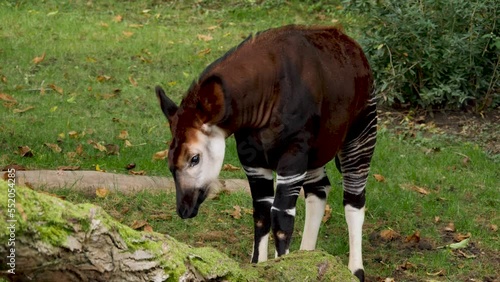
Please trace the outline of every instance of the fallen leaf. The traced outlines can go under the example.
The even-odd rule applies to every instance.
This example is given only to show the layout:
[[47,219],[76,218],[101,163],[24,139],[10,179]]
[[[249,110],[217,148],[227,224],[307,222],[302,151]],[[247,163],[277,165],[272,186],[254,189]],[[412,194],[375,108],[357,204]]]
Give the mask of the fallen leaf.
[[133,146],[131,142],[129,140],[125,140],[124,142],[124,146],[127,147],[132,147]]
[[168,148],[167,150],[156,152],[153,156],[153,160],[164,160],[168,155]]
[[394,278],[386,278],[382,281],[385,282],[395,282]]
[[51,149],[54,153],[59,153],[63,150],[56,144],[50,143],[44,143],[44,145]]
[[494,232],[498,231],[498,226],[494,224],[490,224],[489,226],[490,230]]
[[146,175],[146,172],[143,170],[139,171],[135,171],[131,170],[130,169],[129,174],[134,175]]
[[67,158],[71,159],[75,159],[77,157],[77,153],[75,152],[67,152],[66,154]]
[[97,197],[102,198],[106,198],[109,193],[109,189],[102,187],[100,187],[96,189],[96,193],[95,191]]
[[387,230],[383,230],[380,232],[380,236],[383,240],[387,241],[391,241],[400,238],[400,234],[395,231],[391,229],[385,229]]
[[377,182],[385,182],[385,177],[379,174],[373,174],[373,175]]
[[38,64],[44,61],[46,55],[45,51],[41,56],[37,57],[36,57],[31,61],[35,64]]
[[466,239],[471,237],[471,233],[470,232],[466,234],[463,234],[459,233],[454,235],[453,238],[456,242],[460,242]]
[[17,103],[17,102],[13,97],[9,95],[4,93],[0,93],[0,100],[11,103]]
[[127,31],[123,31],[122,34],[126,37],[131,37],[134,33],[135,32]]
[[404,263],[398,266],[398,269],[403,270],[407,270],[415,268],[417,268],[416,265],[413,264],[408,261],[405,261]]
[[418,231],[415,231],[415,233],[411,235],[406,237],[405,242],[410,243],[419,243],[420,241],[420,231],[416,230]]
[[118,23],[123,21],[123,16],[119,15],[116,15],[113,19],[114,22]]
[[95,167],[95,171],[105,172],[106,170],[100,168],[99,164],[96,164]]
[[469,242],[471,238],[470,237],[466,239],[465,239],[460,242],[447,245],[448,248],[453,249],[462,249],[467,247]]
[[129,24],[128,27],[135,28],[141,28],[145,25],[139,24]]
[[463,250],[458,250],[458,253],[462,255],[464,257],[468,259],[472,259],[477,257],[477,256],[472,254],[468,254],[462,251]]
[[60,166],[56,168],[58,169],[57,170],[69,171],[73,171],[80,170],[80,166]]
[[96,79],[97,79],[98,82],[102,82],[111,80],[112,77],[111,76],[103,75],[98,75]]
[[16,113],[23,113],[27,111],[31,110],[35,108],[34,106],[27,106],[26,108],[20,109],[14,109],[13,112]]
[[453,222],[450,222],[444,229],[444,231],[449,232],[455,232],[456,230],[456,228]]
[[198,39],[207,42],[205,41],[209,41],[213,40],[213,37],[211,35],[207,35],[199,34],[197,36]]
[[18,148],[18,152],[21,157],[33,157],[33,152],[32,152],[30,147],[28,146],[19,146]]
[[222,170],[225,171],[236,171],[240,170],[240,168],[230,164],[224,164]]
[[110,25],[104,22],[100,22],[100,24],[99,24],[101,27],[108,28],[109,26]]
[[131,228],[136,230],[141,228],[149,224],[144,220],[134,220],[132,224],[130,226]]
[[143,229],[143,231],[150,233],[154,232],[153,231],[153,228],[148,224],[146,224]]
[[233,209],[230,213],[229,211],[230,216],[236,219],[240,219],[242,216],[241,211],[241,207],[237,205],[236,205],[232,207],[234,208]]
[[327,204],[325,207],[324,216],[323,214],[322,222],[325,223],[331,218],[331,215],[332,211],[331,207]]
[[470,161],[470,158],[468,157],[466,157],[462,159],[462,164],[465,166],[469,165]]
[[78,132],[74,131],[70,131],[69,133],[68,131],[68,136],[73,139],[79,138],[77,137],[79,136]]
[[54,84],[49,84],[48,87],[60,94],[62,95],[64,92],[62,88],[57,86]]
[[400,184],[400,187],[404,189],[407,189],[415,191],[421,194],[426,195],[430,194],[430,193],[426,188],[417,186],[413,184]]
[[131,163],[127,164],[125,168],[128,170],[134,169],[136,166],[136,164],[134,163]]
[[107,150],[107,148],[103,145],[101,143],[93,142],[92,145],[94,148],[102,152],[108,151]]
[[105,147],[106,151],[108,155],[119,155],[120,146],[116,144],[106,144]]
[[198,52],[198,55],[201,56],[206,55],[210,53],[211,53],[211,48],[206,48],[208,49],[204,49]]
[[135,87],[139,86],[138,85],[137,81],[131,76],[129,76],[129,79],[128,77],[130,83]]
[[437,272],[433,273],[426,272],[428,273],[425,273],[429,276],[441,276],[445,275],[445,270],[443,269]]
[[210,30],[214,30],[218,28],[220,26],[215,25],[213,26],[211,26],[206,29]]
[[120,139],[124,140],[129,138],[129,135],[127,130],[121,130],[120,133],[117,138]]
[[435,216],[434,218],[434,222],[436,223],[440,222],[440,217],[439,216]]
[[5,75],[1,75],[0,78],[1,81],[6,84],[7,82],[7,77]]
[[75,150],[75,153],[80,156],[82,156],[84,152],[83,150],[83,146],[82,144],[78,144]]

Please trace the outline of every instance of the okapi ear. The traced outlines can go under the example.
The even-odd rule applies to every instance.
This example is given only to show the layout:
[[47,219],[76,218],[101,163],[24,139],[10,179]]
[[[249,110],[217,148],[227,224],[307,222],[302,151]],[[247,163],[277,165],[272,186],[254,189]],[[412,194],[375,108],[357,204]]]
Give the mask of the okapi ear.
[[164,91],[160,86],[156,86],[155,89],[156,94],[160,104],[162,111],[168,120],[170,122],[173,117],[177,111],[178,107],[173,101],[166,96]]
[[203,81],[200,87],[199,98],[199,105],[204,115],[204,122],[217,123],[221,121],[225,117],[227,109],[227,106],[225,102],[226,98],[224,87],[222,80],[219,76],[212,76]]

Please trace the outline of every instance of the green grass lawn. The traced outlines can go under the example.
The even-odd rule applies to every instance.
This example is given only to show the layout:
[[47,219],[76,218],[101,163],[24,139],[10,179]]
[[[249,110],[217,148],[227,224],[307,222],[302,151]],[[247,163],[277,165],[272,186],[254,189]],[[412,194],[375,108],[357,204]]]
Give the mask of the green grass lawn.
[[[0,95],[0,167],[15,163],[31,169],[55,169],[60,166],[80,166],[82,170],[104,169],[111,172],[126,173],[125,165],[132,163],[149,175],[169,175],[164,161],[152,160],[154,153],[166,149],[170,137],[166,121],[160,110],[153,90],[155,85],[162,85],[174,100],[179,101],[191,83],[205,67],[252,32],[291,23],[308,24],[330,24],[340,19],[348,32],[356,37],[362,36],[359,19],[352,15],[343,14],[337,5],[308,5],[298,1],[274,1],[256,5],[253,1],[140,2],[132,1],[5,1],[0,4]],[[371,178],[368,184],[365,232],[365,266],[370,281],[382,281],[391,276],[397,281],[494,281],[499,278],[500,251],[498,245],[500,168],[497,157],[489,156],[476,144],[460,142],[449,136],[422,137],[403,139],[382,126],[371,172],[385,177],[384,183]],[[182,221],[175,214],[175,194],[140,193],[131,198],[116,193],[104,198],[89,198],[66,189],[57,192],[73,202],[93,202],[104,207],[110,214],[125,224],[132,225],[134,221],[145,220],[157,231],[165,233],[193,245],[212,245],[244,264],[249,261],[252,236],[251,198],[245,194],[224,194],[202,205],[198,218]],[[330,163],[328,171],[334,188],[329,197],[331,216],[321,229],[318,247],[340,257],[347,263],[348,239],[341,201],[340,176]],[[466,249],[454,250],[437,248],[454,242],[454,238],[469,233],[472,238]],[[233,138],[229,138],[225,162],[239,167]],[[298,248],[304,215],[298,212],[293,250]],[[120,146],[116,153],[101,151],[97,144]],[[393,230],[395,238],[389,241],[380,237],[381,231]],[[242,171],[230,172],[222,171],[221,177],[243,177]],[[231,216],[235,205],[243,208],[240,220]],[[33,154],[21,155],[19,146],[28,146]],[[303,211],[303,200],[299,200],[298,211]],[[57,144],[61,151],[54,147],[45,144]],[[45,56],[36,63],[32,59]]]

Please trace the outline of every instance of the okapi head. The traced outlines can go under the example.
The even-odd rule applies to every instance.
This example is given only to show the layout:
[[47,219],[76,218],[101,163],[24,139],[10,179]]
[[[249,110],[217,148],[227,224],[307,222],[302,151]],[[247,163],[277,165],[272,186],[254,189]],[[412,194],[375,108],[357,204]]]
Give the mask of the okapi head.
[[172,138],[168,155],[168,165],[175,181],[176,191],[177,213],[183,219],[195,217],[201,204],[207,196],[211,185],[218,177],[224,158],[226,132],[217,126],[217,122],[221,120],[224,115],[224,94],[221,80],[217,76],[212,76],[200,83],[194,83],[179,106],[166,96],[164,90],[158,85],[155,90],[162,110],[169,122]]

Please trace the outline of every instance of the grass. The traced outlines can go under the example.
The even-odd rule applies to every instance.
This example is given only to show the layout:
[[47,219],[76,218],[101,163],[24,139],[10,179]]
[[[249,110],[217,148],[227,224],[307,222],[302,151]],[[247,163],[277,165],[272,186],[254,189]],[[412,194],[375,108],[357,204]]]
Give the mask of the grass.
[[[111,172],[126,173],[125,165],[134,162],[137,170],[143,170],[149,175],[169,175],[164,162],[152,160],[153,153],[165,149],[170,138],[166,122],[157,104],[153,89],[158,84],[163,86],[174,100],[179,101],[190,84],[207,65],[252,32],[290,23],[329,24],[338,18],[355,38],[363,35],[359,27],[360,19],[337,10],[337,5],[308,4],[297,1],[276,1],[257,4],[252,1],[143,2],[87,1],[3,1],[0,5],[0,92],[11,96],[16,102],[1,101],[0,144],[0,167],[14,163],[33,169],[74,165],[91,171],[97,166]],[[419,136],[407,138],[381,127],[371,173],[385,176],[384,183],[370,177],[364,242],[366,270],[371,282],[393,277],[398,281],[472,281],[492,281],[499,278],[498,226],[500,219],[498,215],[499,164],[472,143],[461,143],[444,136],[426,138]],[[166,233],[190,244],[215,246],[240,262],[249,262],[252,234],[251,199],[246,193],[223,194],[203,205],[197,218],[182,221],[175,214],[175,195],[166,193],[154,194],[142,192],[131,198],[116,193],[104,198],[89,198],[68,189],[56,192],[72,202],[93,202],[104,207],[112,216],[129,225],[138,220],[146,220],[156,231]],[[328,198],[332,216],[321,229],[318,247],[347,261],[348,245],[347,234],[341,201],[340,177],[331,163],[328,170],[331,181],[335,187]],[[453,242],[453,235],[470,233],[472,237],[470,245],[461,252],[436,248]],[[238,166],[234,139],[229,137],[225,162]],[[109,154],[96,149],[95,143],[120,145],[119,154]],[[298,249],[304,214],[299,212],[292,249]],[[401,235],[390,242],[381,238],[380,231],[391,229]],[[19,152],[18,146],[30,146],[33,157],[23,157]],[[420,244],[405,242],[415,231],[420,231]],[[231,217],[235,205],[244,208],[240,220]],[[244,177],[241,171],[223,172],[220,177]],[[127,130],[130,147],[118,135]],[[55,152],[45,143],[57,144],[62,152]],[[456,232],[444,232],[449,223],[454,223]],[[32,60],[43,55],[45,59],[36,65]],[[298,211],[304,210],[303,200],[299,200]],[[416,192],[416,186],[425,190],[428,194]]]

